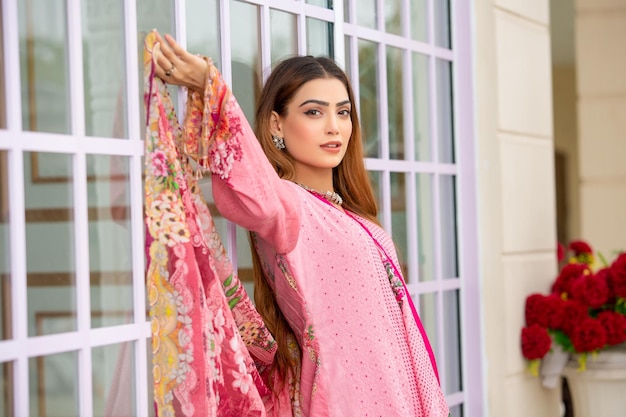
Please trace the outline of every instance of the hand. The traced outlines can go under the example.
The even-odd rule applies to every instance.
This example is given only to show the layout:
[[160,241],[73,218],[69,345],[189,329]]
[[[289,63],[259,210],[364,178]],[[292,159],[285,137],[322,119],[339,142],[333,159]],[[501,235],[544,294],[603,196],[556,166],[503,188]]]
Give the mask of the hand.
[[154,48],[153,53],[155,56],[155,69],[156,75],[166,82],[170,84],[182,86],[192,89],[198,92],[203,93],[208,64],[204,59],[196,55],[191,54],[181,47],[171,36],[167,34],[162,37],[156,30],[156,39],[159,45]]

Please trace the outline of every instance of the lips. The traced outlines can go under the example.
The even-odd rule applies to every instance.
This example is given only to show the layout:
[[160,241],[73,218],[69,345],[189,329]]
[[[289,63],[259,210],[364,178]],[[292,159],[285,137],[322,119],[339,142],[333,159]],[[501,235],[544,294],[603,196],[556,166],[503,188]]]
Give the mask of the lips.
[[338,149],[340,149],[342,145],[343,144],[339,141],[331,141],[333,142],[328,142],[321,145],[320,146],[320,147],[331,150]]

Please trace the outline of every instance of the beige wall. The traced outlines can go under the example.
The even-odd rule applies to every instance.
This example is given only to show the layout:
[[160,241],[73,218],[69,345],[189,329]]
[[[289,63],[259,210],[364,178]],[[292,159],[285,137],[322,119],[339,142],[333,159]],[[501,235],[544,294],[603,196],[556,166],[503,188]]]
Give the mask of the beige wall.
[[556,271],[555,253],[556,231],[554,187],[550,45],[548,0],[475,0],[475,65],[476,93],[477,175],[479,190],[479,234],[486,379],[486,409],[489,416],[526,417],[559,416],[560,391],[543,389],[538,379],[528,375],[520,350],[519,332],[523,324],[524,298],[531,292],[546,290]]
[[598,250],[609,256],[614,249],[626,249],[626,141],[626,49],[623,44],[626,34],[626,0],[576,0],[576,51],[579,133],[580,218],[582,236]]

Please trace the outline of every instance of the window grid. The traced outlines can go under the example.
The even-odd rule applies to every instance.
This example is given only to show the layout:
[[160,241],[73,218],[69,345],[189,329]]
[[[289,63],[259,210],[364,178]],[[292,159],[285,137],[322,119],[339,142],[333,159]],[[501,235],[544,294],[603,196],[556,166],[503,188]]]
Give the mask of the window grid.
[[[81,415],[92,416],[91,368],[91,351],[92,347],[129,341],[135,344],[135,382],[137,415],[148,415],[148,375],[147,340],[151,334],[145,315],[142,188],[142,142],[139,92],[135,2],[124,2],[124,20],[128,126],[130,140],[92,137],[85,137],[80,1],[67,0],[70,75],[71,136],[21,131],[21,105],[17,0],[3,0],[6,80],[7,110],[7,130],[0,132],[0,148],[9,150],[10,239],[12,243],[11,272],[13,340],[0,342],[0,361],[14,361],[14,413],[26,416],[29,412],[28,359],[39,355],[77,350],[79,354],[79,394]],[[29,338],[27,334],[25,221],[24,214],[24,151],[70,153],[73,158],[76,258],[77,332]],[[473,176],[471,124],[471,78],[468,71],[459,74],[455,66],[453,73],[454,111],[465,116],[454,121],[456,151],[462,158],[453,163],[390,160],[387,106],[379,106],[379,126],[382,144],[381,158],[366,158],[367,169],[381,172],[383,225],[391,231],[391,209],[390,172],[404,172],[407,179],[408,248],[411,253],[418,253],[416,191],[416,174],[431,173],[433,184],[435,227],[436,281],[419,282],[416,257],[410,257],[410,292],[417,304],[420,294],[435,293],[437,300],[437,329],[443,329],[443,292],[462,288],[460,277],[441,277],[441,258],[439,214],[439,175],[454,175],[458,180],[459,206],[470,207],[465,210],[458,209],[459,247],[463,247],[463,256],[459,256],[459,276],[466,271],[473,275],[477,269],[475,249],[469,244],[476,232],[472,217],[475,213],[475,186]],[[86,180],[86,154],[124,155],[129,157],[134,317],[133,323],[91,330],[88,280],[80,279],[89,276]],[[270,8],[293,13],[297,19],[299,53],[306,53],[306,18],[311,17],[333,23],[335,59],[345,68],[345,47],[349,48],[351,74],[357,102],[359,103],[358,40],[365,39],[376,43],[379,63],[377,96],[380,104],[387,100],[386,65],[386,47],[392,46],[403,50],[403,84],[406,91],[412,91],[412,53],[420,53],[429,57],[431,137],[438,138],[435,58],[470,66],[470,40],[468,36],[455,36],[455,30],[468,35],[470,8],[460,0],[452,1],[450,13],[463,16],[463,23],[452,23],[455,48],[464,47],[465,55],[434,45],[434,15],[433,0],[429,0],[429,44],[410,39],[409,0],[401,1],[403,32],[407,37],[385,33],[384,5],[382,0],[377,1],[377,30],[361,27],[353,23],[344,23],[343,2],[335,2],[335,11],[310,5],[302,1],[250,0],[244,2],[260,6],[261,50],[262,69],[269,69],[271,59],[269,26]],[[221,0],[219,5],[221,69],[227,82],[231,82],[230,0]],[[468,354],[480,354],[478,339],[468,341],[465,335],[462,350],[463,391],[447,395],[450,406],[468,401],[466,377],[473,363],[474,375],[480,375],[480,361],[467,361]],[[185,1],[173,3],[177,39],[185,46]],[[414,130],[410,116],[404,119],[405,154],[414,159]],[[473,307],[478,311],[478,292],[468,293],[465,289],[458,292],[461,302]],[[229,225],[227,247],[230,255],[236,257],[235,225]],[[478,335],[478,320],[464,320],[461,333]],[[481,387],[473,387],[471,410],[481,410]],[[413,115],[412,95],[406,94],[403,103],[408,115]],[[350,22],[355,22],[356,0],[350,0]],[[431,146],[432,161],[438,161],[439,146]],[[441,375],[445,375],[445,361],[440,360]],[[441,347],[438,358],[444,358]]]

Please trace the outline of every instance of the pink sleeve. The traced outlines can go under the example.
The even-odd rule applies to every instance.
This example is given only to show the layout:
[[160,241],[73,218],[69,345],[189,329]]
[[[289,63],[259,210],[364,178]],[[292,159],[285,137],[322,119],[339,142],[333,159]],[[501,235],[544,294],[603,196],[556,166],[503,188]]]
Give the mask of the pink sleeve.
[[300,204],[294,188],[287,181],[280,179],[267,159],[244,114],[216,67],[209,61],[204,96],[194,91],[188,93],[187,110],[184,126],[184,152],[196,160],[201,168],[210,170],[213,175],[213,194],[217,208],[224,217],[247,229],[258,233],[262,238],[271,243],[277,253],[287,253],[295,246],[300,228]]

